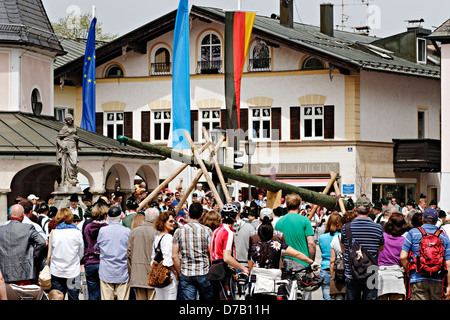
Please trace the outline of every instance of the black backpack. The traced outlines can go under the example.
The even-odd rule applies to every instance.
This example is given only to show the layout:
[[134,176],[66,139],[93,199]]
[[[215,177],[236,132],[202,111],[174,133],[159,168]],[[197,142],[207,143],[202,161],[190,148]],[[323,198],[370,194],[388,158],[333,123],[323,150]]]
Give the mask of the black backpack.
[[378,261],[363,247],[355,240],[352,245],[352,235],[351,231],[350,222],[345,225],[346,229],[346,233],[348,240],[348,245],[349,249],[348,254],[348,259],[353,280],[365,280],[374,273],[369,270],[369,267],[374,266],[378,267]]

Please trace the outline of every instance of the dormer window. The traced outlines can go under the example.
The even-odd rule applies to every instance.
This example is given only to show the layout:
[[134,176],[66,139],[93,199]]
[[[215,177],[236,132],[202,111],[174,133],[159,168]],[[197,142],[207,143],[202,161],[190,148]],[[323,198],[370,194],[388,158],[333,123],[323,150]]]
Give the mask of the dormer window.
[[324,69],[324,65],[322,61],[319,59],[313,57],[309,57],[303,62],[302,66],[302,70],[317,70]]
[[418,38],[417,41],[417,63],[424,64],[426,64],[427,60],[427,44],[426,40],[422,38]]
[[112,64],[114,65],[109,66],[106,71],[105,74],[105,78],[115,78],[122,77],[124,76],[124,72],[120,66],[116,64]]

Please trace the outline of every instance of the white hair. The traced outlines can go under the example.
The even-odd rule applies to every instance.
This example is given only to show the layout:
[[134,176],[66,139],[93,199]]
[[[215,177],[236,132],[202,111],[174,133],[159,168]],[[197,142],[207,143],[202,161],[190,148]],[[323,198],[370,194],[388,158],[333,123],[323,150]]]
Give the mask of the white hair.
[[148,222],[153,222],[157,219],[160,214],[160,212],[157,208],[153,207],[152,207],[145,210],[145,220]]

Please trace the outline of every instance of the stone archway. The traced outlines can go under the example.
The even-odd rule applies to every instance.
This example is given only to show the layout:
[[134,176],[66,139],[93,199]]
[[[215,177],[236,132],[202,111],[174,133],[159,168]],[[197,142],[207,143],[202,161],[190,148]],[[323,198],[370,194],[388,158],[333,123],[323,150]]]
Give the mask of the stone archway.
[[[61,172],[60,168],[58,165],[51,163],[39,163],[37,164],[32,164],[17,172],[11,180],[10,189],[11,191],[8,195],[7,201],[9,206],[13,204],[14,200],[17,196],[27,197],[30,194],[36,194],[40,199],[44,200],[55,191],[55,188],[60,180]],[[93,178],[86,170],[79,168],[79,173],[86,177],[91,187],[93,184]]]
[[54,164],[44,163],[31,165],[17,172],[11,182],[10,187],[11,191],[8,195],[8,206],[12,205],[17,196],[27,197],[30,194],[35,194],[41,199],[45,200],[48,195],[49,195],[54,191],[55,183],[60,176],[60,167]]
[[114,191],[117,184],[123,189],[132,189],[132,181],[129,173],[127,169],[124,165],[119,163],[114,163],[109,169],[106,175],[105,188],[108,192]]
[[159,181],[152,167],[148,165],[143,165],[137,170],[136,175],[140,176],[145,182],[147,186],[147,190],[150,192],[157,188],[159,184]]

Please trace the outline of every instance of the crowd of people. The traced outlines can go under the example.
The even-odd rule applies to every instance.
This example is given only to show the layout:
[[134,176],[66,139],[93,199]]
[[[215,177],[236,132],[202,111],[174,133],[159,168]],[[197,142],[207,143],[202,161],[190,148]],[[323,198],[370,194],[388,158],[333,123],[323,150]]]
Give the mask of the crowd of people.
[[[26,198],[18,197],[8,211],[8,221],[0,227],[0,299],[8,299],[2,288],[6,285],[39,285],[39,272],[48,264],[51,272],[51,288],[47,290],[48,296],[57,299],[78,300],[81,292],[85,300],[219,300],[236,298],[236,278],[239,273],[253,275],[253,288],[257,288],[256,282],[265,279],[280,279],[285,271],[300,271],[318,262],[323,283],[320,289],[324,300],[429,300],[450,299],[447,270],[450,265],[450,226],[445,213],[433,203],[408,201],[403,207],[397,204],[395,198],[388,200],[382,199],[374,204],[363,194],[355,203],[349,198],[344,213],[339,208],[328,209],[303,201],[298,194],[285,194],[279,207],[268,209],[264,190],[258,190],[253,200],[243,201],[242,195],[220,208],[211,192],[203,191],[203,185],[199,184],[189,200],[181,204],[184,195],[179,185],[174,193],[165,187],[154,201],[144,201],[148,195],[144,184],[135,187],[133,194],[125,196],[118,187],[113,193],[102,195],[95,201],[87,188],[82,196],[75,194],[70,197],[68,207],[56,209],[51,196],[44,201],[32,194]],[[440,241],[441,249],[434,271],[426,274],[427,267],[423,261],[422,240],[433,236]],[[148,285],[150,268],[155,261],[155,252],[160,252],[169,277],[164,286],[152,286]],[[361,262],[366,254],[374,269],[363,277],[354,260],[355,249]],[[276,300],[278,295],[255,289],[250,298]],[[304,292],[304,300],[312,299],[311,292]]]

